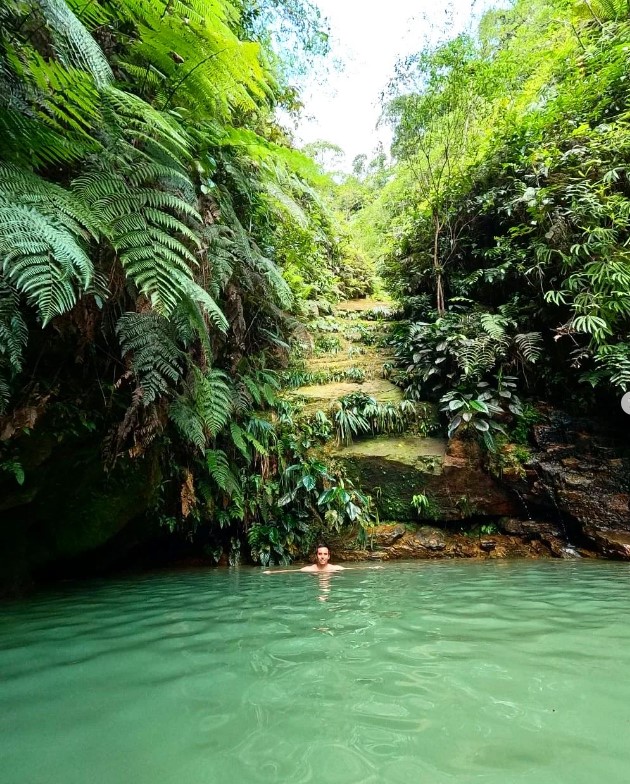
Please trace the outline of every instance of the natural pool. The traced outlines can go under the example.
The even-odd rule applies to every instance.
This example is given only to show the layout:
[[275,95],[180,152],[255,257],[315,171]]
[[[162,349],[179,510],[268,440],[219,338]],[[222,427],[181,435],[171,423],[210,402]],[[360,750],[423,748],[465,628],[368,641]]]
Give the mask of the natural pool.
[[305,574],[263,575],[256,569],[174,573],[70,586],[35,599],[0,606],[0,775],[4,784],[156,784],[291,783],[514,784],[626,784],[630,779],[630,565],[617,563],[575,562],[455,562],[388,564],[382,569],[349,571],[326,578]]

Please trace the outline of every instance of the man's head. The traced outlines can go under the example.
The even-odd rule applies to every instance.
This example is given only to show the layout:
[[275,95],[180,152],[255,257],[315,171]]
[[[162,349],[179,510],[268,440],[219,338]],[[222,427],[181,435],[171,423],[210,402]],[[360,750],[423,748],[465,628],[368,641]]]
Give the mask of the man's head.
[[316,552],[316,557],[318,566],[326,566],[330,559],[330,552],[328,546],[324,544],[318,544]]

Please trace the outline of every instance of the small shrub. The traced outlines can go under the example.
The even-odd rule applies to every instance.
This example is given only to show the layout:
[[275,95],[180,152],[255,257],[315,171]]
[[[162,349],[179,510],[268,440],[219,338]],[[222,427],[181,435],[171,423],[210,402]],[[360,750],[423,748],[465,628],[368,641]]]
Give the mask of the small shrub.
[[436,520],[439,516],[439,509],[435,503],[425,494],[414,494],[411,503],[420,519],[427,519]]

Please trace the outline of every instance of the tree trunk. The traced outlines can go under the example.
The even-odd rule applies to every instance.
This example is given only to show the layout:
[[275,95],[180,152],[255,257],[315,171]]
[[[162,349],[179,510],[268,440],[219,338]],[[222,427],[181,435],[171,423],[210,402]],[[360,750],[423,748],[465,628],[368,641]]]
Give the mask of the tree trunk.
[[436,306],[439,316],[443,316],[445,312],[445,307],[443,281],[442,270],[439,261],[439,254],[438,250],[440,233],[442,226],[438,216],[435,212],[433,217],[434,223],[434,234],[433,257],[433,264],[436,281]]

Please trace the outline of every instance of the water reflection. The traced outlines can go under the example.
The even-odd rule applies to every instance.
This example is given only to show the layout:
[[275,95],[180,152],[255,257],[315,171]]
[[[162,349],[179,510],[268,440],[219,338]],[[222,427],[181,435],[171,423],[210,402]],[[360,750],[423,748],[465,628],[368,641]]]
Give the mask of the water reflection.
[[319,584],[319,589],[320,593],[317,597],[319,601],[325,602],[328,601],[331,590],[331,581],[332,573],[322,573],[317,575]]

